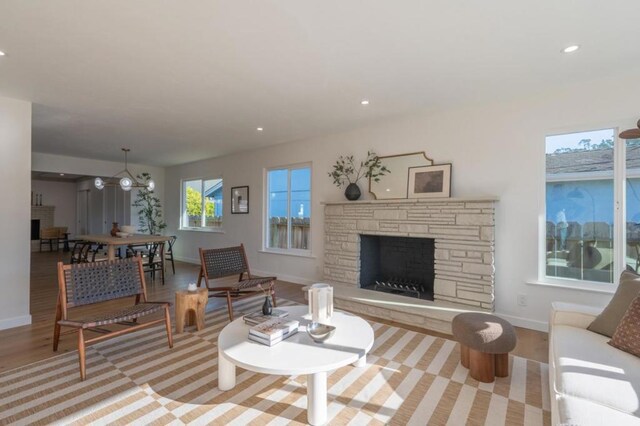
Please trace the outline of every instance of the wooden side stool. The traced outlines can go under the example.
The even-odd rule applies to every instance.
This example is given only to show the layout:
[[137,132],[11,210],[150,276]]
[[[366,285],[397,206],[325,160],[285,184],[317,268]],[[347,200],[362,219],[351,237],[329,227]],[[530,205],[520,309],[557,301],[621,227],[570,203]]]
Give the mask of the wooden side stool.
[[185,325],[185,316],[186,318],[186,325],[189,326],[195,324],[198,331],[204,328],[205,309],[208,301],[208,291],[205,287],[194,292],[184,291],[177,291],[175,295],[176,299],[175,308],[175,313],[176,333],[182,333]]
[[513,326],[507,321],[497,316],[485,313],[460,313],[452,320],[452,333],[454,337],[460,344],[461,363],[464,367],[469,368],[471,377],[481,382],[493,382],[496,377],[507,377],[509,373],[509,352],[515,348],[516,342],[516,335]]

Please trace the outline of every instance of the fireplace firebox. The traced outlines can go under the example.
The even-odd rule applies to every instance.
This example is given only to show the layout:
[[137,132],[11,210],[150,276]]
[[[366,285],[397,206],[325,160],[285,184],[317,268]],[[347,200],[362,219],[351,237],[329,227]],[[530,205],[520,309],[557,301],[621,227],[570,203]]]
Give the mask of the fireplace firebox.
[[422,238],[370,235],[360,235],[360,288],[397,294],[429,300],[434,300],[433,291],[435,273],[434,262],[435,240],[431,238]]

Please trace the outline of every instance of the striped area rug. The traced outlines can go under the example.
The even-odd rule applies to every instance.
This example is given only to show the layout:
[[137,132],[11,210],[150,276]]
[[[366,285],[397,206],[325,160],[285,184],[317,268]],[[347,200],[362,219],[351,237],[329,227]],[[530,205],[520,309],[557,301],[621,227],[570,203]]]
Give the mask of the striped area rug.
[[[193,329],[175,336],[175,347],[169,351],[163,329],[159,327],[106,341],[90,347],[87,352],[88,377],[84,383],[79,380],[77,354],[72,352],[0,374],[0,424],[153,424],[285,425],[306,423],[306,377],[267,376],[237,368],[237,385],[232,391],[220,392],[217,388],[217,336],[226,322],[226,308],[207,314],[206,328],[197,333]],[[490,384],[480,383],[470,378],[467,370],[460,365],[457,345],[452,341],[373,322],[376,339],[365,368],[343,367],[328,375],[328,415],[330,424],[341,425],[389,424],[396,425],[484,425],[550,425],[547,364],[510,356],[511,374]],[[258,310],[260,299],[236,304],[236,313]],[[281,305],[292,305],[292,302],[281,300]]]

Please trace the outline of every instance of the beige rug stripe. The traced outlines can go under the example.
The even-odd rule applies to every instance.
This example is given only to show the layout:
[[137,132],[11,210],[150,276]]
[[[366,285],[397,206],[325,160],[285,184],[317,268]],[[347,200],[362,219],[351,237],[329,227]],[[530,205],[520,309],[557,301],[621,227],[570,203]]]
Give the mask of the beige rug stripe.
[[413,340],[415,340],[416,332],[412,331],[407,331],[401,338],[397,340],[395,344],[385,352],[384,357],[388,359],[392,359],[396,358],[401,351]]
[[381,344],[375,345],[376,347],[372,349],[371,354],[378,356],[383,357],[386,352],[397,342],[405,335],[407,331],[402,329],[396,328],[389,328],[388,334],[389,334],[388,338]]
[[[137,383],[145,383],[155,388],[161,389],[176,381],[181,377],[193,375],[196,368],[199,373],[201,365],[206,364],[211,360],[211,348],[204,347],[187,355],[173,363],[163,363],[145,375],[135,375],[133,380]],[[215,365],[209,364],[210,368]]]
[[[354,382],[330,403],[337,403],[343,406],[336,414],[334,418],[339,422],[351,417],[349,410],[345,411],[354,400],[366,387],[371,387],[375,378],[379,375],[383,374],[385,368],[390,362],[381,358],[377,365],[373,365],[368,368],[361,368],[361,370],[367,370],[362,372],[356,381]],[[370,403],[368,409],[366,403],[359,402],[356,406],[368,414],[374,414],[378,407],[374,406],[374,400],[376,396],[384,386],[384,383],[370,399]]]
[[542,409],[542,384],[540,367],[540,363],[526,359],[526,384],[525,391],[526,389],[525,400],[526,404],[534,406]]
[[405,400],[389,423],[392,425],[407,425],[413,414],[435,379],[435,376],[424,373],[412,391]]
[[[204,423],[209,424],[213,423],[228,424],[223,420],[223,416],[236,405],[241,405],[244,401],[252,396],[257,390],[267,386],[271,386],[279,380],[280,376],[268,375],[260,375],[258,381],[251,383],[249,387],[242,389],[233,395],[227,395],[229,391],[223,393],[215,400],[207,410],[200,412],[195,423],[202,424]],[[194,411],[188,413],[188,416],[195,415]],[[186,417],[183,416],[179,419],[184,421]]]
[[505,425],[524,425],[524,404],[520,402],[510,400],[508,401]]
[[[78,368],[78,361],[77,354],[71,353],[66,353],[50,359],[52,362],[50,365],[45,363],[39,362],[37,367],[21,369],[18,373],[14,370],[4,375],[0,375],[0,388],[4,391],[8,391],[27,384],[43,380],[49,376],[54,376],[63,371],[72,369],[73,367]],[[4,396],[6,392],[1,392],[0,399]]]
[[[0,420],[2,415],[6,415],[10,412],[14,411],[21,405],[31,406],[35,404],[49,404],[54,395],[62,395],[58,398],[63,398],[70,393],[77,392],[83,388],[85,384],[79,383],[79,372],[75,374],[69,374],[65,377],[57,381],[53,382],[44,383],[39,386],[8,397],[3,400],[4,404],[0,406]],[[92,384],[102,383],[97,381],[110,373],[117,370],[110,364],[101,361],[96,371],[94,368],[94,376],[91,381]],[[118,372],[119,378],[124,378],[125,376]],[[52,386],[55,391],[51,392]]]
[[393,358],[394,361],[401,363],[405,363],[408,357],[409,357],[422,341],[421,335],[417,333],[414,333],[413,336],[401,349]]
[[113,425],[130,425],[134,423],[143,417],[155,411],[161,409],[164,413],[166,410],[156,401],[152,399],[148,403],[141,406],[135,407],[135,409],[123,415],[119,415],[114,413],[108,416],[108,424]]
[[174,415],[170,413],[168,413],[164,415],[147,424],[147,426],[164,426],[172,424],[172,422],[177,422],[178,424],[182,424],[182,423],[178,421]]
[[269,407],[264,412],[248,423],[250,425],[255,426],[266,425],[281,415],[286,410],[291,407],[292,404],[302,398],[306,396],[306,389],[302,387],[295,387],[283,398],[280,401],[276,402]]
[[362,406],[361,410],[370,415],[374,416],[378,413],[384,410],[385,404],[389,399],[398,389],[402,383],[407,377],[412,370],[412,369],[406,366],[401,365],[396,368],[396,372],[388,372],[383,370],[382,374],[385,376],[386,382],[369,400],[367,403]]
[[444,343],[444,339],[436,338],[421,358],[417,362],[415,365],[415,368],[426,371],[432,361],[438,353],[442,347]]
[[85,415],[76,418],[67,425],[72,426],[82,426],[92,422],[97,422],[117,411],[129,407],[137,402],[149,397],[147,393],[141,390],[139,390],[134,393],[122,399],[120,399],[99,409]]
[[137,382],[141,379],[157,376],[162,369],[168,365],[170,367],[179,362],[186,362],[191,356],[199,354],[204,351],[211,351],[211,343],[198,340],[192,342],[192,345],[184,345],[181,347],[174,346],[169,355],[164,357],[157,353],[153,352],[144,357],[140,357],[135,364],[130,365],[126,367],[121,368],[127,375]]
[[261,387],[257,386],[253,386],[252,395],[242,401],[236,406],[227,411],[215,420],[225,424],[229,424],[242,414],[246,413],[248,407],[256,408],[261,405],[266,405],[267,398],[272,394],[276,392],[286,385],[288,378],[284,376],[276,376],[276,380],[272,383],[266,383]]
[[[237,386],[231,390],[225,392],[221,392],[205,404],[196,407],[178,418],[184,422],[189,422],[195,420],[210,410],[214,406],[218,404],[224,403],[235,397],[240,393],[251,387],[256,383],[264,378],[265,376],[261,374],[252,374],[246,381],[243,386]],[[211,385],[217,389],[217,380]]]
[[439,372],[438,375],[451,379],[456,369],[460,363],[460,359],[459,344],[455,344],[452,351],[450,353]]
[[22,418],[25,423],[34,424],[49,424],[61,417],[71,416],[78,411],[91,407],[107,398],[110,394],[124,392],[133,389],[133,383],[113,380],[110,384],[114,386],[105,386],[107,383],[99,385],[101,389],[82,393],[75,392],[68,400],[66,396],[62,400],[56,399],[53,405],[48,406],[46,409]]
[[449,382],[440,398],[436,407],[428,423],[430,425],[445,425],[456,402],[463,386],[462,384],[455,382]]
[[[7,392],[0,393],[0,400],[11,400],[17,398],[21,393],[30,394],[35,390],[42,386],[50,387],[54,383],[64,383],[69,381],[71,376],[76,374],[79,379],[79,367],[77,354],[73,354],[73,363],[66,365],[59,371],[51,371],[48,369],[40,379],[36,373],[32,373],[26,376],[24,381],[18,380],[11,386],[6,387],[2,386],[2,390]],[[93,356],[87,359],[87,365],[97,370],[102,367],[109,367],[110,365],[107,359],[96,356],[95,352],[92,352]]]
[[421,399],[410,419],[407,425],[414,426],[421,426],[429,422],[449,383],[448,380],[438,376],[435,376],[431,385]]
[[235,416],[230,424],[246,425],[267,411],[270,407],[279,402],[300,387],[297,383],[286,377],[281,376],[279,381],[280,385],[275,384],[272,386],[256,395],[258,399],[248,410],[246,401],[242,406],[239,413]]
[[466,423],[469,426],[481,426],[485,424],[485,420],[489,409],[489,405],[491,400],[491,393],[483,390],[478,390],[475,395],[475,398],[468,416]]

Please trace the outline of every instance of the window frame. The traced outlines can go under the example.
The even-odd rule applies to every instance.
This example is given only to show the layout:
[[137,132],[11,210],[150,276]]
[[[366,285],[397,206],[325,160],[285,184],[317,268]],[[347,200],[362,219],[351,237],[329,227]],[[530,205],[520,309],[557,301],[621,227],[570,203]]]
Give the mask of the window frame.
[[[179,230],[186,231],[211,232],[224,233],[224,192],[224,180],[223,176],[219,176],[215,177],[194,177],[181,179],[180,184],[180,216]],[[186,186],[187,182],[197,181],[201,181],[202,205],[201,203],[202,213],[201,221],[206,224],[206,210],[205,205],[206,199],[204,196],[204,182],[211,180],[222,180],[222,203],[223,207],[220,215],[221,219],[221,226],[185,226],[185,222],[188,223],[188,218],[186,214]]]
[[[627,128],[622,124],[603,123],[601,126],[555,129],[545,132],[542,147],[542,160],[541,208],[539,212],[538,241],[538,280],[528,281],[528,284],[547,286],[590,291],[601,293],[613,293],[618,285],[618,279],[626,264],[626,227],[624,226],[626,214],[626,177],[640,177],[640,172],[632,172],[628,174],[626,168],[626,140],[619,138],[620,128]],[[548,182],[585,181],[613,178],[613,181],[613,279],[613,283],[550,276],[546,276],[546,195],[546,187]],[[586,173],[577,173],[555,174],[550,178],[546,171],[546,137],[601,130],[612,129],[614,134],[613,171],[606,171]]]
[[[262,251],[268,253],[299,256],[304,257],[312,257],[312,249],[313,235],[311,223],[314,215],[313,202],[313,169],[311,161],[310,162],[298,163],[271,167],[263,169],[263,180],[264,184],[263,199],[263,212],[262,216],[263,230],[263,238]],[[268,246],[270,236],[269,232],[270,228],[269,211],[270,204],[269,187],[269,172],[276,170],[287,170],[287,217],[291,218],[291,172],[294,170],[309,168],[310,177],[309,216],[310,227],[309,225],[308,249],[291,248],[291,240],[292,234],[291,230],[292,224],[288,219],[287,230],[287,244],[288,248],[276,248]]]

